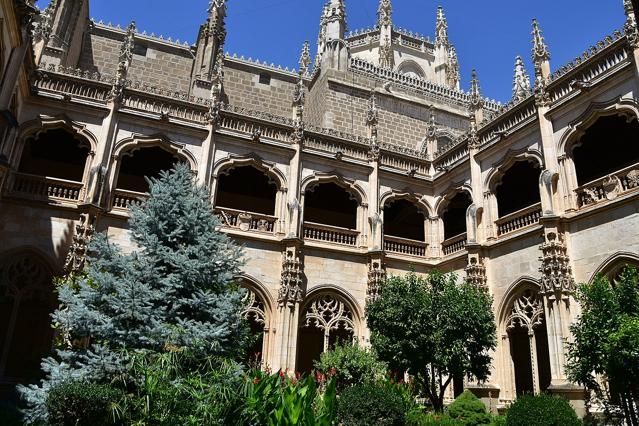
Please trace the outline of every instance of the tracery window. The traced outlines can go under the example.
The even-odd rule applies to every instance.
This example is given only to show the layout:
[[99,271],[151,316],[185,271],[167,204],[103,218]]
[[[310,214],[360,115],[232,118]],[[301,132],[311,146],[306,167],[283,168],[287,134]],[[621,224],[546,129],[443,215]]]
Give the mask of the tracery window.
[[346,302],[338,296],[331,294],[323,294],[316,297],[309,302],[301,315],[298,345],[297,370],[304,372],[312,371],[314,361],[318,360],[320,355],[339,342],[347,342],[352,341],[355,330],[354,316]]
[[240,315],[249,323],[250,331],[256,338],[249,350],[247,354],[247,361],[252,362],[261,362],[264,358],[264,333],[267,319],[265,305],[261,299],[253,290],[245,288],[246,293],[243,300],[243,304],[244,308]]
[[55,309],[56,301],[53,292],[52,275],[47,266],[36,256],[28,252],[23,252],[6,256],[0,260],[0,384],[26,382],[40,377],[40,360],[51,351],[53,332],[51,326],[50,314]]

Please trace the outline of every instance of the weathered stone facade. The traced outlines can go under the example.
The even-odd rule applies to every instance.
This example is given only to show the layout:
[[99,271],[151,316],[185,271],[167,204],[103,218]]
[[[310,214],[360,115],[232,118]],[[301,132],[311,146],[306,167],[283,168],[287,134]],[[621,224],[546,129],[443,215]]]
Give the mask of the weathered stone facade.
[[393,28],[391,1],[381,0],[377,25],[372,29],[345,35],[345,1],[331,0],[322,13],[317,55],[311,68],[304,48],[299,73],[224,54],[226,1],[213,0],[194,47],[88,20],[89,0],[58,0],[39,13],[25,0],[2,0],[0,119],[0,387],[26,379],[37,366],[37,358],[24,362],[27,353],[45,353],[51,337],[47,327],[51,293],[41,279],[81,267],[85,244],[93,232],[107,232],[112,241],[132,250],[126,227],[129,202],[144,196],[143,174],[153,174],[176,159],[189,163],[200,184],[208,186],[226,231],[245,246],[247,264],[239,278],[250,291],[246,316],[264,330],[260,359],[272,368],[303,369],[338,337],[351,336],[366,345],[365,306],[387,275],[439,270],[452,271],[491,293],[500,335],[489,382],[469,385],[494,408],[505,406],[521,392],[547,390],[569,396],[578,407],[584,392],[566,380],[564,343],[579,309],[573,297],[574,282],[589,282],[596,273],[612,273],[623,263],[639,263],[639,157],[636,143],[639,112],[639,50],[634,13],[626,7],[627,25],[551,75],[548,50],[537,22],[533,23],[535,74],[529,78],[520,59],[516,59],[512,101],[504,106],[481,96],[478,79],[474,77],[470,94],[459,90],[459,61],[448,36],[448,24],[441,8],[437,14],[435,41]]

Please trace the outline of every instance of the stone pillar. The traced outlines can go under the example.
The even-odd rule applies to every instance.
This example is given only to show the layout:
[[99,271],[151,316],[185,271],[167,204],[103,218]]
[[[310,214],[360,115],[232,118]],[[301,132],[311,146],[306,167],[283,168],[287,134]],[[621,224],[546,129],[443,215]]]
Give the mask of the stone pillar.
[[278,332],[275,337],[275,346],[273,364],[273,369],[294,371],[297,351],[297,344],[300,310],[301,304],[304,298],[305,291],[304,262],[302,249],[304,241],[297,239],[287,239],[283,241],[284,247],[280,288],[278,293],[277,322],[276,328]]
[[212,169],[214,163],[216,148],[215,138],[216,124],[217,124],[215,120],[209,120],[208,129],[208,133],[202,144],[202,152],[197,177],[198,184],[211,189]]

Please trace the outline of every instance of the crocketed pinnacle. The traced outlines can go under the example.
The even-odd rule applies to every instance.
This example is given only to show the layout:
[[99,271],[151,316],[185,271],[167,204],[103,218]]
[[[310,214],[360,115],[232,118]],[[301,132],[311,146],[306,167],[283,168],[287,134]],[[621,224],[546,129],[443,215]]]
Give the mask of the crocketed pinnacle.
[[523,61],[521,56],[517,56],[515,61],[515,65],[513,85],[513,99],[517,100],[521,100],[525,98],[530,94],[531,90],[531,83],[530,78],[525,69]]
[[532,33],[533,37],[533,52],[532,50],[533,61],[536,67],[540,66],[542,62],[550,60],[550,54],[548,48],[546,44],[537,20],[533,18],[532,25],[533,29]]
[[482,108],[483,102],[481,95],[479,80],[478,81],[477,72],[473,68],[472,73],[470,89],[470,107],[472,111],[476,111]]
[[378,8],[378,25],[380,28],[386,26],[392,25],[392,7],[391,0],[380,0]]
[[448,47],[449,43],[448,34],[448,24],[445,16],[443,7],[439,6],[437,10],[436,33],[436,38],[435,42],[436,46],[444,46]]
[[310,46],[309,41],[305,41],[300,55],[299,64],[299,71],[300,75],[307,75],[310,69],[309,69],[311,62],[310,50]]

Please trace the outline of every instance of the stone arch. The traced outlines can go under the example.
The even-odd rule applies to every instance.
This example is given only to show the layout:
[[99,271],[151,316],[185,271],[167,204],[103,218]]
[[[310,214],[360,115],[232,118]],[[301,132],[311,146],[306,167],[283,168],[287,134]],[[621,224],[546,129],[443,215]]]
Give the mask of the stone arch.
[[303,305],[300,311],[298,334],[297,370],[307,372],[311,370],[314,362],[318,359],[320,355],[338,341],[351,339],[355,341],[361,337],[362,331],[362,313],[357,303],[352,296],[339,287],[332,285],[323,285],[312,289],[307,294]]
[[133,154],[137,150],[145,148],[158,147],[174,155],[187,161],[193,173],[197,174],[197,161],[194,155],[188,149],[186,144],[174,142],[166,136],[162,134],[156,134],[152,135],[136,135],[123,139],[116,143],[113,156],[121,163],[122,157]]
[[408,189],[402,191],[393,189],[390,189],[380,196],[380,202],[379,207],[381,211],[387,203],[391,203],[400,199],[408,201],[415,204],[424,214],[426,218],[433,216],[433,209],[423,195],[415,193]]
[[425,75],[422,67],[415,61],[411,59],[407,59],[402,61],[397,68],[398,73],[414,78],[424,79]]
[[244,319],[248,321],[252,331],[255,333],[262,333],[255,345],[249,351],[248,358],[256,360],[268,364],[270,359],[274,340],[275,326],[274,328],[275,314],[275,305],[270,293],[262,283],[253,277],[247,274],[240,274],[236,278],[240,285],[247,291],[244,300],[245,306],[241,314]]
[[262,172],[277,185],[279,191],[286,191],[287,187],[287,179],[283,172],[277,168],[276,164],[271,162],[267,162],[257,155],[251,155],[244,156],[234,155],[230,155],[226,158],[222,159],[215,163],[213,170],[213,175],[214,179],[218,178],[221,175],[227,173],[234,168],[238,167],[251,166]]
[[628,122],[639,119],[639,100],[626,98],[616,97],[608,101],[591,103],[580,116],[569,124],[567,129],[561,137],[558,144],[558,152],[567,156],[571,157],[576,144],[586,131],[590,127],[601,117],[610,116],[624,116]]
[[474,202],[473,197],[472,189],[469,183],[459,183],[449,186],[444,192],[443,190],[443,195],[439,197],[435,203],[434,210],[436,216],[441,217],[443,211],[447,206],[450,201],[459,193],[465,193],[470,199],[472,204]]
[[509,150],[502,156],[500,160],[495,163],[486,177],[484,183],[484,188],[487,188],[494,193],[504,175],[515,163],[524,161],[538,165],[541,170],[544,167],[543,154],[537,149],[524,148],[520,150]]
[[331,172],[317,172],[303,179],[301,183],[301,193],[304,194],[307,190],[312,190],[319,185],[325,183],[334,183],[347,191],[360,205],[365,206],[367,205],[367,197],[366,192],[355,180],[344,177],[338,172],[335,171]]
[[609,257],[598,266],[592,274],[588,282],[591,284],[598,275],[603,275],[607,277],[611,280],[615,278],[624,266],[629,265],[639,268],[639,254],[625,251],[618,251]]
[[539,393],[546,390],[550,384],[551,377],[550,366],[550,356],[548,346],[548,336],[546,325],[544,301],[539,280],[531,277],[521,277],[510,286],[503,299],[498,312],[498,329],[502,336],[501,359],[505,398],[511,400],[526,393]]
[[23,383],[41,377],[40,364],[42,358],[50,353],[52,346],[53,332],[50,316],[58,303],[54,293],[53,276],[57,269],[48,257],[35,248],[21,247],[0,254],[0,382],[9,383]]

